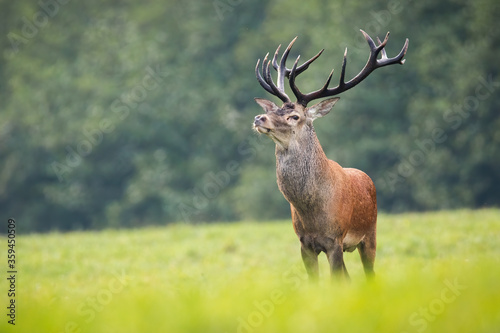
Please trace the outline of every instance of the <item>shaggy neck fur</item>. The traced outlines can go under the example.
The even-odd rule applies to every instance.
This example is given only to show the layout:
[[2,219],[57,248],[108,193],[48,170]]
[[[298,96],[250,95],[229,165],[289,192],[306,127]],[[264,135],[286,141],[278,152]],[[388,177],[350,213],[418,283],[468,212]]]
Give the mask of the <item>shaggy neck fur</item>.
[[287,200],[297,208],[310,206],[321,199],[321,193],[318,193],[318,189],[328,178],[324,171],[328,169],[328,160],[318,140],[312,124],[307,126],[305,131],[300,138],[292,138],[287,148],[276,146],[276,159],[277,179],[279,188]]

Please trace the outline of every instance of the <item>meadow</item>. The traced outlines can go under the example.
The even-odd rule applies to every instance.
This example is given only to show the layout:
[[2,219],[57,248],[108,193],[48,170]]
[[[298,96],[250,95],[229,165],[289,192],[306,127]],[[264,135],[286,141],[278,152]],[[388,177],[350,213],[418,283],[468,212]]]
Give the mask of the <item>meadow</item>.
[[[87,232],[17,235],[18,274],[16,300],[17,307],[15,327],[7,323],[8,317],[2,314],[0,332],[106,332],[211,332],[215,333],[296,332],[500,332],[500,209],[483,209],[392,215],[380,214],[378,222],[378,246],[375,279],[367,283],[357,251],[345,254],[346,265],[351,277],[351,282],[331,281],[325,254],[320,257],[320,280],[316,285],[308,282],[300,257],[299,243],[293,231],[290,221],[221,223],[192,225],[178,224],[152,228]],[[8,304],[6,279],[2,278],[1,287],[4,313]],[[1,250],[6,254],[7,242],[4,234],[0,242]]]

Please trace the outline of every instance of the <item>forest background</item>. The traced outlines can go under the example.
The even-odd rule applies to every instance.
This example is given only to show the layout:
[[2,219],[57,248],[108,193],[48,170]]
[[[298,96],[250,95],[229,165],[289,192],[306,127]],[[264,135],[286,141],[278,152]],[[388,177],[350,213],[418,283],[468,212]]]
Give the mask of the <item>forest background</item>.
[[332,84],[336,83],[345,47],[348,51],[347,78],[352,78],[364,65],[370,51],[359,29],[376,38],[391,32],[387,50],[389,57],[397,55],[407,37],[410,41],[405,66],[391,66],[377,70],[359,86],[343,94],[332,112],[314,125],[327,156],[344,166],[364,170],[375,182],[381,212],[418,211],[496,206],[500,203],[500,127],[499,108],[500,2],[493,0],[469,1],[462,0],[280,1],[224,0],[206,1],[97,1],[42,0],[38,1],[0,1],[0,210],[5,218],[15,217],[20,231],[37,232],[130,227],[177,222],[201,222],[289,218],[289,207],[276,187],[274,148],[272,141],[251,131],[252,118],[261,112],[253,97],[276,99],[263,90],[254,77],[255,61],[298,36],[290,57],[309,58],[325,47],[323,55],[297,80],[303,92],[321,88],[332,68],[336,68]]

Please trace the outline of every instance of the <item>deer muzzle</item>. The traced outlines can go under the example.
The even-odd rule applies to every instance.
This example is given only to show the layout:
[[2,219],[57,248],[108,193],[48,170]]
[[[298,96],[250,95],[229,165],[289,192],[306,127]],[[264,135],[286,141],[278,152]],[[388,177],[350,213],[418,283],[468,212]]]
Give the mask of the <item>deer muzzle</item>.
[[257,115],[254,120],[253,126],[256,131],[260,133],[266,133],[270,132],[271,129],[266,126],[267,124],[269,127],[269,122],[266,116],[267,115]]

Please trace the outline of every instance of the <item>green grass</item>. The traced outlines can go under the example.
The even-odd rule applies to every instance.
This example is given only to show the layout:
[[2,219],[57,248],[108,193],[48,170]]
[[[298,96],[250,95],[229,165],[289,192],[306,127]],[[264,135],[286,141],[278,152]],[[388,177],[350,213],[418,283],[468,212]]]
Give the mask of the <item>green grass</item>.
[[[247,223],[196,225],[173,225],[161,228],[129,230],[17,236],[18,273],[16,327],[9,326],[4,313],[0,325],[0,332],[121,332],[309,332],[500,332],[500,210],[466,210],[420,214],[380,215],[378,223],[378,247],[376,265],[376,280],[366,283],[358,253],[345,253],[346,265],[351,276],[351,283],[331,281],[325,256],[320,257],[321,280],[316,286],[308,283],[300,258],[299,243],[289,221],[262,223]],[[5,313],[8,299],[6,279],[2,277],[3,307]],[[6,239],[3,235],[0,247],[6,254]]]

